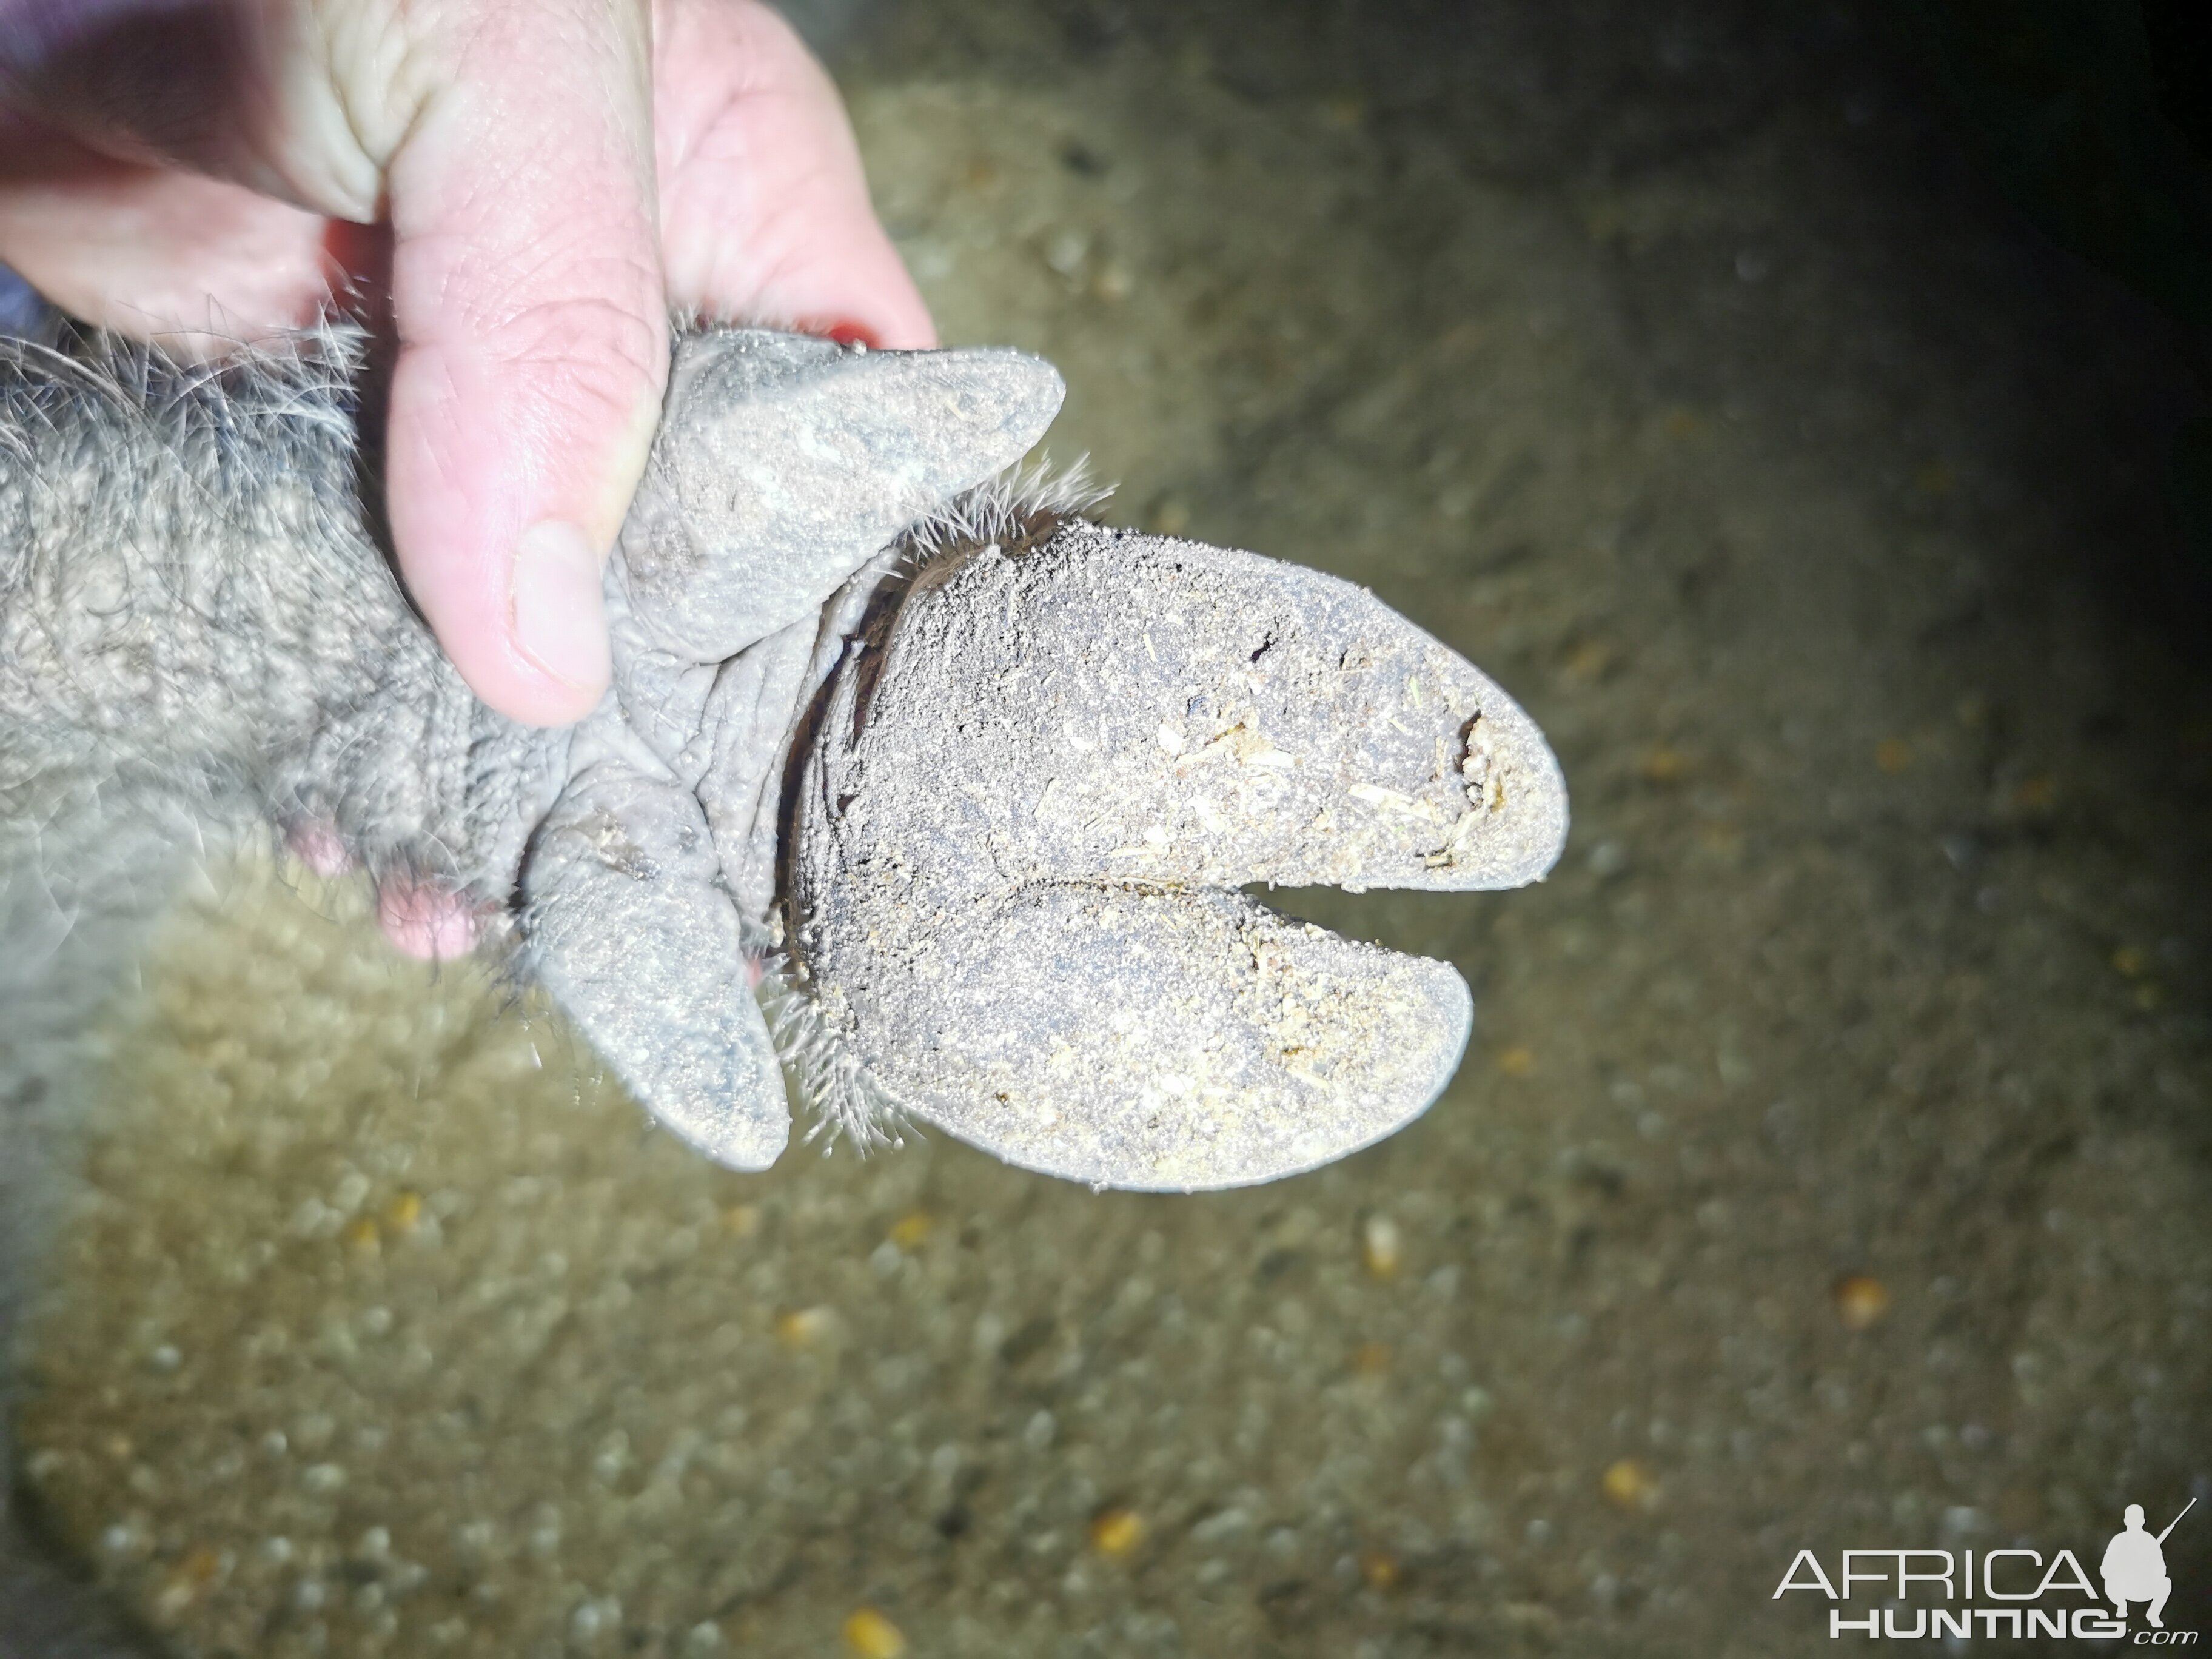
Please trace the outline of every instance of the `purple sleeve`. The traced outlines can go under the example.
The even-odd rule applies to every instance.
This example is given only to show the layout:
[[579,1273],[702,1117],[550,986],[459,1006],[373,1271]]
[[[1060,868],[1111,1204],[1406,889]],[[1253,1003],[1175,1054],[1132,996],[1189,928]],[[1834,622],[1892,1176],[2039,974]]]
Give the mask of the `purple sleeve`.
[[194,11],[211,12],[229,9],[229,0],[0,0],[0,97],[6,95],[6,80],[35,73],[62,51],[98,32],[141,19],[153,22]]
[[0,265],[0,336],[27,336],[34,333],[47,314],[43,299],[22,277],[5,265]]

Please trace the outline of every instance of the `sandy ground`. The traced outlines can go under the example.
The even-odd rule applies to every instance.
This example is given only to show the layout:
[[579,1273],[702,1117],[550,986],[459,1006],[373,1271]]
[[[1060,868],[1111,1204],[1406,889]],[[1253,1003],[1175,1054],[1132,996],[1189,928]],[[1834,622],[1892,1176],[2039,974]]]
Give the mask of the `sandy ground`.
[[[262,866],[219,872],[171,918],[113,1025],[87,1191],[59,1248],[20,1426],[24,1468],[50,1533],[180,1654],[690,1654],[1138,1655],[1751,1654],[1826,1650],[1826,1602],[1771,1595],[1798,1548],[2022,1546],[2094,1560],[2130,1501],[2162,1518],[2212,1489],[2212,1170],[2203,809],[2212,760],[2201,605],[2165,543],[2157,447],[2192,396],[2179,340],[2122,292],[2037,246],[1979,187],[1845,12],[1780,21],[1711,3],[1335,10],[974,3],[829,19],[881,205],[950,337],[1045,351],[1073,386],[1053,447],[1123,480],[1120,520],[1252,547],[1356,577],[1499,677],[1552,734],[1575,797],[1568,858],[1542,889],[1472,900],[1279,894],[1300,915],[1455,961],[1478,992],[1478,1036],[1453,1089],[1413,1130],[1340,1166],[1265,1189],[1200,1198],[1091,1194],[933,1140],[866,1161],[799,1152],[762,1178],[717,1173],[647,1131],[553,1020],[465,970],[424,974],[383,951],[355,893]],[[2212,1520],[2203,1504],[2167,1544],[2178,1628],[2212,1614]]]

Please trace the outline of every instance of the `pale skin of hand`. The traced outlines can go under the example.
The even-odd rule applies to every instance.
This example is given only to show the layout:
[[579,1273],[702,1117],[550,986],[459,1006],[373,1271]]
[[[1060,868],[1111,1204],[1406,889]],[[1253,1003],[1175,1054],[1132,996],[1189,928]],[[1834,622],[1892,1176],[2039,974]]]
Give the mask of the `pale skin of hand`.
[[[520,720],[550,726],[580,719],[605,690],[610,666],[599,574],[641,474],[664,390],[671,307],[830,332],[902,349],[936,343],[928,313],[872,210],[854,140],[833,85],[782,19],[754,0],[0,0],[0,258],[71,313],[192,355],[311,323],[349,270],[388,236],[390,321],[397,342],[385,447],[388,524],[404,579],[447,653],[483,702]],[[450,894],[388,882],[378,907],[387,935],[413,955],[457,956],[476,943],[476,919]],[[302,825],[293,842],[318,866],[339,856],[328,831]]]

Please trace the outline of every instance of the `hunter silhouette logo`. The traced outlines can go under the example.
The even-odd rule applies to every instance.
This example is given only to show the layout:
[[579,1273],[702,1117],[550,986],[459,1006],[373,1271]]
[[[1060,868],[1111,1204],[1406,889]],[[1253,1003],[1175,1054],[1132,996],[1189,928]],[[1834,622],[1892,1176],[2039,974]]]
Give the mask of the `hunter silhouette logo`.
[[[2100,1565],[2102,1597],[2073,1550],[2061,1548],[2047,1559],[2039,1550],[2021,1547],[1960,1551],[1931,1548],[1845,1549],[1832,1578],[1814,1550],[1800,1549],[1774,1593],[1777,1601],[1793,1591],[1809,1591],[1838,1605],[1862,1600],[1858,1608],[1836,1605],[1828,1609],[1831,1639],[1853,1635],[1894,1639],[2057,1638],[2127,1643],[2134,1646],[2191,1646],[2198,1642],[2198,1631],[2167,1631],[2162,1615],[2173,1588],[2162,1551],[2165,1541],[2197,1501],[2193,1496],[2159,1534],[2148,1533],[2142,1504],[2126,1506],[2122,1530],[2110,1537]],[[2129,1634],[2130,1605],[2142,1604],[2146,1626]]]
[[2163,1542],[2197,1500],[2192,1497],[2166,1528],[2154,1538],[2144,1531],[2144,1511],[2141,1504],[2130,1504],[2124,1512],[2123,1531],[2114,1535],[2106,1547],[2100,1570],[2106,1594],[2122,1620],[2127,1619],[2129,1603],[2138,1601],[2149,1602],[2145,1617],[2153,1629],[2165,1628],[2160,1615],[2172,1590],[2172,1581],[2166,1573],[2162,1551]]

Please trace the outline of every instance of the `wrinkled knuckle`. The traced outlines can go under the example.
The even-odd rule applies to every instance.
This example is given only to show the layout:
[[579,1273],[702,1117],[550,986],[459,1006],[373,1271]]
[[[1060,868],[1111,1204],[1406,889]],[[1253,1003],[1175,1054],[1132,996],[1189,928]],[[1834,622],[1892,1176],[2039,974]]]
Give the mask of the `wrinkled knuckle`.
[[492,331],[487,344],[495,362],[520,372],[542,371],[596,401],[611,402],[626,413],[645,387],[656,384],[665,372],[668,346],[666,320],[659,307],[629,304],[605,292],[529,302],[510,312]]
[[617,434],[629,433],[656,407],[666,373],[665,348],[604,302],[562,302],[521,312],[479,346],[495,406],[505,410],[506,441],[556,473],[595,457]]

